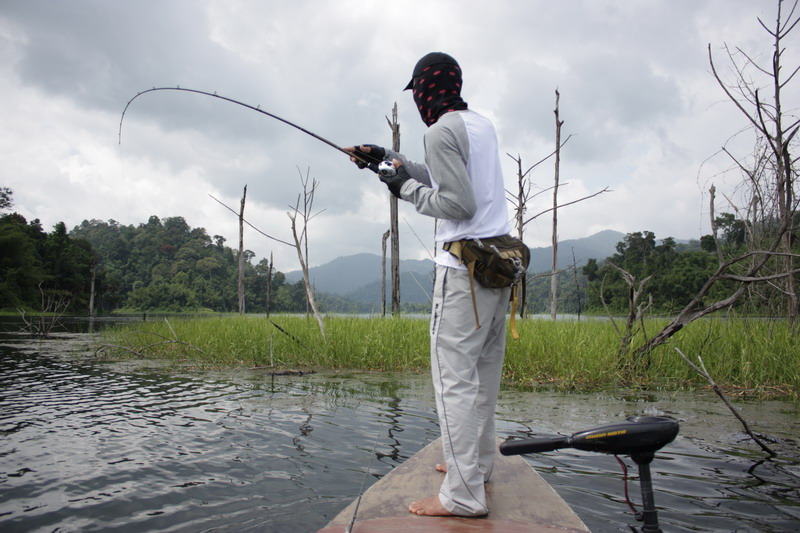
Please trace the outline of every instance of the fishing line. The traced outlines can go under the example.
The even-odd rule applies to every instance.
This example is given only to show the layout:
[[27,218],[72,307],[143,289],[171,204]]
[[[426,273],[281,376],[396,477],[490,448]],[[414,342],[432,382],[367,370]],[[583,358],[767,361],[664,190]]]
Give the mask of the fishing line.
[[255,106],[212,92],[176,86],[177,87],[155,87],[139,92],[127,102],[121,117],[118,136],[119,140],[119,144],[121,144],[122,129],[125,115],[132,102],[142,95],[158,91],[174,91],[192,93],[198,94],[220,99],[246,108],[268,116],[301,131],[343,153],[358,160],[368,166],[376,164],[376,161],[371,161],[366,159],[358,153],[351,152],[323,137],[313,132],[275,114],[269,112],[263,109],[259,106]]
[[128,187],[129,183],[128,174],[124,162],[124,158],[121,145],[118,145],[118,159],[121,178],[122,178],[125,213],[127,216],[127,220],[133,220],[131,213],[131,194]]
[[357,515],[362,497],[364,492],[365,483],[370,472],[372,460],[374,458],[377,445],[382,429],[379,424],[374,443],[372,448],[369,462],[363,478],[358,497],[351,521],[345,530],[345,533],[351,533],[354,525],[357,519]]

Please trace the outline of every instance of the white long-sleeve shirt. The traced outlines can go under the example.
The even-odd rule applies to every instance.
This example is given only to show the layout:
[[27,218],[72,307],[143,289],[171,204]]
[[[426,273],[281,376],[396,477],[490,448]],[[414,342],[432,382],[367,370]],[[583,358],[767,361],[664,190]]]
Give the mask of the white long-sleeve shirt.
[[448,112],[426,131],[424,138],[425,165],[406,160],[401,154],[391,153],[403,162],[413,179],[406,181],[401,190],[401,198],[413,203],[418,213],[437,218],[436,235],[437,252],[436,262],[446,266],[463,268],[454,257],[440,248],[444,243],[469,238],[484,238],[507,234],[511,231],[495,128],[488,119],[471,110]]

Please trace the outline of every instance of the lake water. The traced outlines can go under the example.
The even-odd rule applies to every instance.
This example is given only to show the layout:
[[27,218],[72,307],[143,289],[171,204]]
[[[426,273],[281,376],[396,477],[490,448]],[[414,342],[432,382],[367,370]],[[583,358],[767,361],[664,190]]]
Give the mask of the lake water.
[[[89,333],[59,333],[41,342],[16,332],[7,321],[0,342],[0,532],[143,531],[305,532],[318,530],[359,494],[364,479],[370,485],[439,435],[429,377],[415,374],[335,373],[274,377],[266,371],[176,372],[145,362],[107,363],[93,360],[86,348]],[[754,429],[767,437],[779,456],[770,460],[743,432],[738,422],[712,393],[647,393],[631,391],[592,393],[527,392],[504,389],[498,407],[499,436],[568,434],[635,415],[671,416],[682,426],[676,440],[660,451],[651,466],[660,523],[664,531],[800,531],[800,411],[794,402],[738,401],[737,406]],[[625,503],[622,473],[615,457],[571,450],[528,456],[528,460],[595,532],[630,531],[628,525],[638,525]],[[641,500],[636,469],[630,458],[624,458],[630,469],[629,493],[637,506]]]

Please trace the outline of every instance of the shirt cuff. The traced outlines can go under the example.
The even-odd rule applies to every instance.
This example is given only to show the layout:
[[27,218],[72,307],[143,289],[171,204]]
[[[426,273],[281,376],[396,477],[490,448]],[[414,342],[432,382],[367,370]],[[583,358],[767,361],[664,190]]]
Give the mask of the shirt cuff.
[[400,195],[402,199],[407,200],[407,196],[410,196],[413,192],[418,187],[419,183],[415,180],[409,178],[402,186],[400,190]]

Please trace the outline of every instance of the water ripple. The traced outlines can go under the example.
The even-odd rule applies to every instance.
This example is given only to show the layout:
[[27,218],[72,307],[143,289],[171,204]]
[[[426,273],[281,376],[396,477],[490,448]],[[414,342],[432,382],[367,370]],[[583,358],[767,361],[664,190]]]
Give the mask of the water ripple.
[[[374,482],[439,435],[429,382],[426,376],[361,375],[354,377],[330,375],[273,378],[263,374],[177,374],[159,370],[97,363],[64,355],[57,346],[19,341],[0,346],[0,528],[4,531],[315,531],[357,496],[363,479]],[[501,397],[498,429],[501,435],[568,433],[633,414],[669,413],[681,419],[681,436],[661,453],[652,467],[661,524],[670,531],[789,531],[797,528],[799,453],[788,429],[782,437],[787,456],[763,462],[751,445],[742,442],[716,403],[658,397],[632,400],[611,395],[569,395],[505,391]],[[533,456],[530,461],[595,531],[626,531],[635,521],[625,509],[619,466],[611,457],[570,450]],[[798,417],[796,410],[775,421],[796,429]]]

